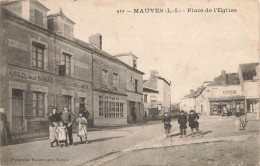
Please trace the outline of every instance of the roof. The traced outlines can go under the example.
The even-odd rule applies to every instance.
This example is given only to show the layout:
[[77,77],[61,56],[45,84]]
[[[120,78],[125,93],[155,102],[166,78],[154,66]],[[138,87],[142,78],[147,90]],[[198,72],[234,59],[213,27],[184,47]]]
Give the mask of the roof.
[[62,11],[62,8],[60,8],[59,12],[55,14],[51,14],[46,17],[50,18],[60,16],[64,17],[65,19],[74,24],[76,24],[74,22],[65,15],[64,14]]
[[189,94],[184,96],[186,98],[195,98],[199,96],[206,88],[207,87],[200,87],[202,88],[198,88],[198,90],[194,91]]
[[166,82],[169,86],[171,86],[171,82],[160,76],[157,76],[157,78],[162,80]]
[[127,52],[129,53],[123,53],[115,55],[113,56],[116,57],[128,56],[132,56],[136,58],[137,59],[139,58],[131,52]]
[[[226,76],[226,85],[236,85],[240,84],[239,79],[238,73],[227,73]],[[214,78],[214,82],[213,80],[209,85],[210,86],[218,85],[222,85],[222,83],[223,79],[224,79],[222,75],[219,76]]]
[[256,74],[256,70],[255,68],[260,64],[258,63],[250,63],[246,64],[240,64],[239,67],[241,70],[242,76],[244,81],[245,80],[253,80],[253,77],[256,76],[257,72]]
[[143,92],[157,93],[159,93],[159,91],[157,91],[157,90],[146,87],[143,87]]
[[[17,2],[21,2],[25,0],[14,0],[12,1],[7,1],[2,3],[3,5],[7,5],[12,4]],[[48,11],[49,11],[49,9],[37,0],[31,0],[31,1],[36,3],[43,7],[44,8]]]
[[144,73],[130,66],[118,59],[119,58],[114,57],[108,53],[99,48],[95,46],[85,42],[76,38],[74,38],[74,42],[77,43],[77,44],[92,50],[93,51],[99,54],[104,56],[109,59],[119,63],[122,65],[126,66],[127,68],[132,70],[138,73],[143,75]]

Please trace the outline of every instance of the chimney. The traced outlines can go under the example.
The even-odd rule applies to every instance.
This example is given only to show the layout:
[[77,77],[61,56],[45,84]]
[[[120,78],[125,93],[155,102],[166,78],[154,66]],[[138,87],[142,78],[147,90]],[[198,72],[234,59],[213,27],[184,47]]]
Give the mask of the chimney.
[[227,77],[226,72],[227,71],[223,70],[221,72],[221,78],[222,76],[221,83],[223,85],[227,85]]
[[98,33],[90,36],[89,37],[89,43],[99,48],[100,49],[102,49],[102,35]]
[[159,75],[158,71],[154,70],[151,70],[150,73],[150,77],[153,78],[157,77]]

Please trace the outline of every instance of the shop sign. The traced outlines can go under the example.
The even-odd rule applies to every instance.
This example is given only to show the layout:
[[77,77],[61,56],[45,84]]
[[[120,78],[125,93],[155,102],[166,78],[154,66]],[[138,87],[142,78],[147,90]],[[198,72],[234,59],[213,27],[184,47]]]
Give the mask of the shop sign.
[[38,74],[26,72],[14,70],[10,70],[9,73],[9,77],[16,78],[18,78],[28,80],[34,81],[47,83],[54,84],[54,83],[59,84],[65,86],[77,88],[88,89],[88,85],[86,84],[81,83],[77,82],[74,82],[58,79],[53,78],[55,77],[45,76]]
[[227,90],[223,91],[223,94],[237,94],[237,91],[235,90]]

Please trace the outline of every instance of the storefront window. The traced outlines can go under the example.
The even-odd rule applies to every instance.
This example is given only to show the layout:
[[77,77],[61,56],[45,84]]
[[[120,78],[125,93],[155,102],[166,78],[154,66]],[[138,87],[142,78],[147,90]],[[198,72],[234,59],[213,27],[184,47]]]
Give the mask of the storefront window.
[[44,93],[38,92],[33,92],[33,116],[36,117],[44,117]]
[[117,98],[106,98],[104,99],[101,95],[99,98],[99,115],[100,117],[111,118],[122,118],[123,116],[123,103]]

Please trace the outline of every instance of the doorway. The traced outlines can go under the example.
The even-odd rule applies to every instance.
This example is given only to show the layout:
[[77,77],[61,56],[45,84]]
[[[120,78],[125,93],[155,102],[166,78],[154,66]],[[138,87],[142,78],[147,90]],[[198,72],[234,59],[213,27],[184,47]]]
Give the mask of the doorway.
[[23,91],[18,89],[13,89],[12,92],[12,133],[22,133],[23,131]]

